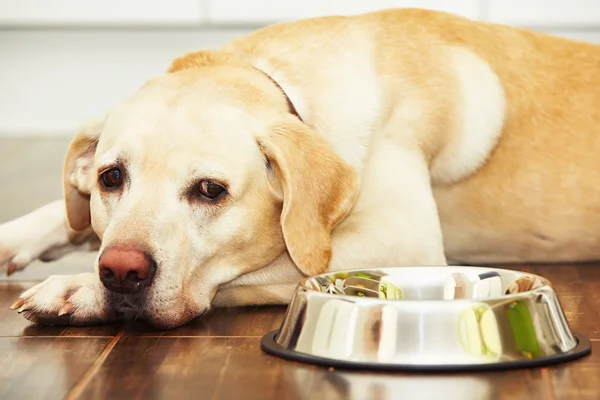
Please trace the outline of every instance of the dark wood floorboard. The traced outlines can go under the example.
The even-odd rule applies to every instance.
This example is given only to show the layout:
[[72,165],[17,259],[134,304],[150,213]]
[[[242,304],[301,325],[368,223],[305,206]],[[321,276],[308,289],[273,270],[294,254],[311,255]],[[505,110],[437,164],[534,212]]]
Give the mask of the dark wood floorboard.
[[60,399],[66,396],[69,392],[84,376],[93,365],[105,348],[111,339],[105,338],[23,337],[1,337],[0,342],[0,399]]
[[171,330],[165,331],[156,330],[142,323],[135,323],[127,326],[125,332],[125,336],[137,336],[146,337],[150,336],[173,337],[197,337],[201,336],[206,337],[262,337],[266,332],[279,328],[284,316],[285,307],[257,307],[222,309],[218,309],[214,310],[202,318],[185,326]]
[[399,394],[413,394],[410,398],[427,399],[598,399],[598,374],[600,366],[600,342],[594,342],[594,352],[591,358],[565,366],[543,369],[462,375],[369,374],[354,372],[335,371],[281,360],[263,354],[255,338],[141,338],[123,337],[113,350],[82,394],[82,398],[173,399],[262,399],[397,399]]
[[167,338],[161,337],[149,338],[125,337],[120,340],[88,386],[82,394],[82,398],[90,398],[107,396],[111,398],[148,399],[152,398],[169,399],[195,398],[218,399],[227,399],[280,398],[276,384],[283,364],[262,354],[256,338],[230,337]]

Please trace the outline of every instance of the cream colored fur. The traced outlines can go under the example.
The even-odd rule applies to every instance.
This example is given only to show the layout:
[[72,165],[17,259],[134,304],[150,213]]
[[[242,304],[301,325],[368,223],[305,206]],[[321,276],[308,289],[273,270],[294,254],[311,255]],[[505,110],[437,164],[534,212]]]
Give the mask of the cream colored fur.
[[[193,52],[174,61],[168,72],[147,82],[139,91],[107,113],[106,117],[85,125],[72,141],[65,162],[65,199],[0,226],[0,266],[14,272],[44,254],[53,260],[90,242],[101,241],[100,252],[109,245],[126,244],[149,250],[157,260],[158,272],[152,286],[140,295],[120,295],[106,291],[95,273],[53,277],[23,294],[14,306],[32,321],[79,324],[138,317],[165,328],[181,325],[215,307],[258,304],[286,304],[300,278],[330,270],[390,266],[469,263],[581,261],[600,258],[600,216],[598,210],[600,95],[600,47],[511,27],[477,22],[444,13],[402,8],[349,17],[317,18],[269,26],[214,51]],[[230,194],[216,205],[197,201],[187,191],[196,181],[209,177],[226,183]],[[128,183],[117,192],[102,191],[97,183],[99,173],[118,162],[126,172]],[[301,121],[289,111],[285,96],[272,80],[278,83],[297,110]]]

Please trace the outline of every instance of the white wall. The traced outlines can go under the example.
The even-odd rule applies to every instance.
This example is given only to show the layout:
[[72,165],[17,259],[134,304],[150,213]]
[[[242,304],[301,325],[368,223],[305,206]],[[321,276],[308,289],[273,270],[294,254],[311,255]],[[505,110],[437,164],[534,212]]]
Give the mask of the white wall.
[[0,135],[34,135],[69,136],[84,118],[103,113],[106,109],[134,91],[149,77],[164,71],[175,56],[198,49],[218,46],[235,37],[267,23],[328,14],[350,14],[388,7],[421,7],[449,11],[475,19],[500,22],[529,27],[561,35],[600,43],[600,0],[292,0],[0,0]]
[[131,94],[150,77],[166,70],[173,58],[193,50],[221,44],[246,31],[238,30],[197,31],[189,29],[179,30],[173,29],[167,30],[149,29],[137,30],[107,29],[75,30],[54,29],[50,30],[0,30],[0,135],[70,135],[83,119],[91,116],[100,115],[117,102]]

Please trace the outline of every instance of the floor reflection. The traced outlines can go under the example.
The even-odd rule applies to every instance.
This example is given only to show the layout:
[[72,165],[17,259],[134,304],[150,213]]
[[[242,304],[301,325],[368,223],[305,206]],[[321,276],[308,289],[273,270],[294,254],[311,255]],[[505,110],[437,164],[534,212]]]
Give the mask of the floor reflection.
[[283,373],[286,380],[295,389],[294,397],[301,399],[345,399],[368,400],[405,399],[484,400],[495,398],[490,382],[485,378],[451,375],[444,376],[436,375],[429,376],[404,374],[398,375],[379,373],[366,375],[358,372],[331,370],[294,365],[285,366]]

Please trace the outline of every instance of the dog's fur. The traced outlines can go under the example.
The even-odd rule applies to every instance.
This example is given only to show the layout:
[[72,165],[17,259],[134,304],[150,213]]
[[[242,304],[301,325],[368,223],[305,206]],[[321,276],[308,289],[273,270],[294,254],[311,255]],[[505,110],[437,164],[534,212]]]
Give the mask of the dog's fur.
[[[147,82],[136,94],[78,132],[67,151],[64,174],[64,199],[0,226],[0,263],[12,273],[37,258],[56,259],[67,252],[84,248],[104,249],[115,244],[134,246],[153,254],[159,269],[151,287],[137,295],[119,295],[104,289],[96,273],[53,277],[25,292],[15,305],[31,321],[79,324],[109,321],[122,316],[143,318],[164,329],[184,324],[214,306],[287,303],[299,278],[329,270],[386,266],[578,261],[600,257],[600,215],[598,211],[600,158],[600,46],[510,27],[473,21],[445,13],[413,9],[396,9],[349,17],[317,18],[270,26],[215,50],[192,53],[175,60],[168,72]],[[195,182],[210,178],[226,184],[229,194],[215,204],[188,195]],[[97,174],[118,161],[128,176],[124,187],[115,192],[100,189]],[[291,112],[288,99],[299,114]]]

